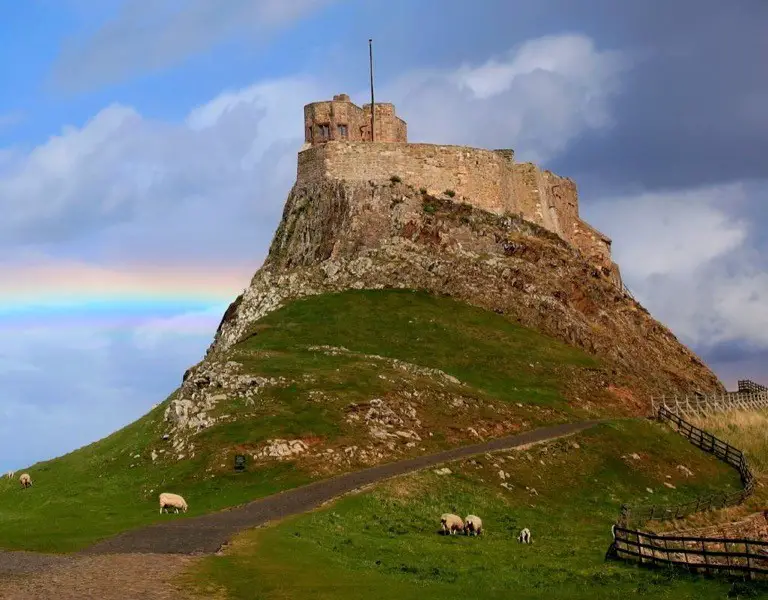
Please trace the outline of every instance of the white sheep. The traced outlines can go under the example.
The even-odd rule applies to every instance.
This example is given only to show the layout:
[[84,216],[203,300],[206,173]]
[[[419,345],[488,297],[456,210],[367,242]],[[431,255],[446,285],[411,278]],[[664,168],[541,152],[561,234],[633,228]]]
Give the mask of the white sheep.
[[165,508],[175,508],[177,515],[180,509],[184,512],[186,512],[188,507],[184,498],[179,495],[171,493],[162,493],[159,495],[160,513],[161,514]]
[[464,531],[464,522],[458,515],[446,513],[441,516],[441,526],[443,531],[452,535],[457,531]]
[[465,520],[465,533],[468,535],[478,535],[482,533],[483,528],[482,521],[478,516],[474,515],[468,515]]
[[518,542],[529,544],[532,543],[531,534],[530,530],[527,528],[523,528],[518,537]]
[[15,474],[15,471],[9,471],[7,474],[7,478],[10,479],[14,478]]
[[19,479],[21,486],[25,489],[32,486],[31,476],[27,473],[23,473],[20,477]]

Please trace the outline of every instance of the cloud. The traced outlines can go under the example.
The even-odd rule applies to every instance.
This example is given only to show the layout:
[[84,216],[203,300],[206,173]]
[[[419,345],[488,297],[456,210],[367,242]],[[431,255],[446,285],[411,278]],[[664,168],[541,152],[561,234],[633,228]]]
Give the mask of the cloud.
[[[218,323],[211,316],[223,310],[221,305],[212,305],[209,311],[201,311],[207,318],[178,314],[166,318],[150,315],[135,325],[104,326],[91,320],[72,319],[70,314],[52,315],[40,312],[40,324],[21,328],[13,326],[13,322],[0,320],[0,373],[3,379],[0,388],[0,471],[29,465],[33,462],[66,452],[109,434],[147,412],[152,405],[163,400],[178,384],[184,370],[201,359]],[[112,321],[119,323],[121,315],[117,313]]]
[[249,41],[258,40],[261,44],[271,34],[335,1],[330,0],[228,0],[224,3],[207,0],[186,0],[181,4],[175,0],[154,0],[150,9],[144,0],[123,0],[118,16],[107,22],[84,40],[71,38],[63,47],[60,58],[54,70],[54,81],[61,88],[72,91],[79,91],[104,84],[114,83],[146,71],[156,71],[173,65],[225,41],[246,36]]
[[0,113],[0,133],[4,130],[12,127],[19,124],[24,121],[26,116],[23,111],[12,111],[14,112]]
[[152,234],[141,228],[151,228],[155,234],[168,235],[167,228],[159,225],[172,219],[187,240],[199,246],[210,239],[212,219],[221,225],[216,235],[228,234],[226,228],[246,217],[252,223],[260,218],[274,217],[295,173],[295,154],[301,143],[301,118],[304,100],[318,93],[318,86],[304,78],[287,78],[228,93],[191,112],[186,123],[176,124],[148,120],[129,107],[114,105],[105,108],[80,128],[68,127],[22,158],[18,158],[0,173],[0,209],[5,214],[0,226],[1,245],[64,242],[112,227],[118,239],[125,233],[121,227],[127,222],[151,239]]
[[216,329],[230,302],[228,302],[199,311],[193,311],[176,315],[170,317],[153,319],[136,328],[133,334],[133,344],[139,351],[156,350],[162,347],[171,349],[176,348],[183,342],[181,338],[191,338],[196,341],[206,336],[212,339],[212,334]]
[[614,113],[616,126],[608,136],[590,136],[557,157],[551,166],[555,171],[571,174],[582,186],[595,179],[594,187],[640,185],[645,189],[680,189],[768,177],[768,167],[764,158],[768,153],[768,113],[762,108],[768,101],[768,72],[756,57],[767,56],[768,44],[764,31],[768,12],[768,2],[749,0],[739,4],[706,0],[695,3],[695,18],[691,12],[693,3],[683,0],[626,3],[621,11],[615,11],[612,0],[587,0],[591,7],[585,8],[582,3],[560,2],[563,14],[571,23],[584,25],[598,39],[620,39],[622,49],[641,59],[635,61],[631,78],[626,79],[620,101],[616,103]]
[[686,342],[695,346],[704,354],[711,353],[721,359],[720,349],[739,344],[768,350],[768,259],[756,249],[763,243],[761,227],[737,214],[739,208],[757,205],[768,191],[768,180],[758,185],[732,184],[605,198],[589,208],[589,219],[614,238],[614,257],[621,266],[624,279],[630,288],[655,316],[672,327]]
[[518,157],[537,162],[548,160],[565,150],[572,141],[589,130],[604,130],[612,125],[611,102],[621,89],[622,79],[632,67],[631,57],[614,50],[598,50],[592,40],[582,35],[543,36],[523,43],[504,54],[476,65],[465,64],[455,69],[412,72],[385,88],[385,96],[394,99],[400,113],[409,123],[409,140],[426,142],[464,144],[485,147],[515,147]]
[[[305,102],[333,95],[338,84],[304,75],[257,83],[242,89],[227,91],[191,111],[180,124],[149,120],[130,107],[116,104],[103,109],[81,127],[68,127],[25,156],[17,156],[0,173],[0,208],[6,217],[0,222],[0,246],[14,247],[37,245],[55,246],[58,254],[76,241],[81,254],[86,246],[111,261],[139,261],[162,255],[164,260],[211,261],[212,256],[259,262],[279,219],[284,198],[295,177],[296,153],[303,140],[302,113]],[[466,64],[451,70],[410,72],[384,86],[384,97],[394,100],[409,123],[412,139],[505,148],[513,139],[520,157],[538,161],[557,154],[585,131],[610,126],[610,103],[629,61],[615,51],[600,51],[584,36],[564,35],[529,41],[500,56],[475,65]]]

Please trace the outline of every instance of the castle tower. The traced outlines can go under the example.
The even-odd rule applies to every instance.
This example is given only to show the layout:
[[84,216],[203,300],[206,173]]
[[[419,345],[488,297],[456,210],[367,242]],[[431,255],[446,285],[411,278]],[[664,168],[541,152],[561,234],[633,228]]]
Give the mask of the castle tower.
[[[305,147],[317,146],[330,141],[371,141],[371,104],[365,104],[362,108],[354,104],[347,94],[337,94],[329,101],[314,102],[304,106]],[[396,115],[394,104],[376,102],[375,107],[375,142],[407,142],[407,123]]]

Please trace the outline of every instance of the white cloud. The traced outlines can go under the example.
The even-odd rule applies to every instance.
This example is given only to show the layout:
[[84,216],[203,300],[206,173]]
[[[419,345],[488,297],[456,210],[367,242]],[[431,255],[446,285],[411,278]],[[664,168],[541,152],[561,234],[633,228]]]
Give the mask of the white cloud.
[[415,71],[383,88],[383,95],[397,103],[399,112],[408,122],[411,141],[472,145],[483,147],[514,147],[520,159],[542,162],[554,157],[585,131],[611,127],[611,101],[621,88],[621,77],[631,66],[630,57],[616,51],[597,50],[590,38],[580,35],[545,36],[523,43],[500,58],[493,58],[480,65],[463,65],[454,70],[436,71]]
[[191,112],[185,124],[166,124],[145,119],[131,108],[115,105],[105,108],[81,128],[69,127],[0,173],[0,208],[5,216],[0,225],[1,237],[5,244],[67,238],[127,222],[137,225],[144,223],[167,236],[169,220],[185,226],[176,230],[189,243],[210,237],[212,214],[224,230],[242,220],[242,211],[255,218],[276,215],[295,174],[295,156],[303,135],[301,117],[305,98],[317,97],[320,88],[308,79],[291,78],[254,86],[222,96]]
[[263,43],[270,35],[295,21],[332,3],[337,0],[228,0],[224,2],[214,2],[210,0],[186,0],[181,7],[177,0],[153,0],[151,7],[143,0],[124,0],[117,17],[107,22],[90,37],[82,41],[71,39],[64,45],[54,75],[55,82],[64,89],[79,90],[106,83],[114,83],[142,72],[158,70],[172,65],[234,37],[242,37],[253,43]]
[[205,310],[185,313],[169,317],[152,319],[136,328],[133,334],[133,344],[139,351],[156,350],[160,347],[173,348],[183,343],[182,338],[211,339],[228,305],[227,304],[213,306]]
[[768,183],[749,189],[742,183],[659,193],[646,193],[602,200],[590,206],[587,218],[614,238],[614,256],[629,287],[655,316],[668,325],[687,342],[704,350],[728,343],[751,344],[758,348],[768,348],[768,261],[754,249],[760,241],[747,220],[732,216],[728,210],[750,204],[755,206],[768,190]]

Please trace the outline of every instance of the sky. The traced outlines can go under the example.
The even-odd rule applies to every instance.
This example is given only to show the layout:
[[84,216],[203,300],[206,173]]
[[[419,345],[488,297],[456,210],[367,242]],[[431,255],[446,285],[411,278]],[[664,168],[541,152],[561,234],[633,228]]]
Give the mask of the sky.
[[303,141],[302,105],[346,92],[360,104],[368,97],[368,38],[374,38],[377,99],[394,102],[414,141],[515,149],[518,159],[534,161],[578,182],[582,216],[613,239],[614,256],[631,291],[651,312],[706,360],[731,390],[742,377],[768,384],[768,35],[768,4],[763,0],[646,0],[632,3],[609,0],[292,0],[0,0],[0,470],[18,469],[93,442],[140,416],[178,387],[184,370],[201,359],[228,304],[244,289],[265,256],[295,174],[297,152]]

